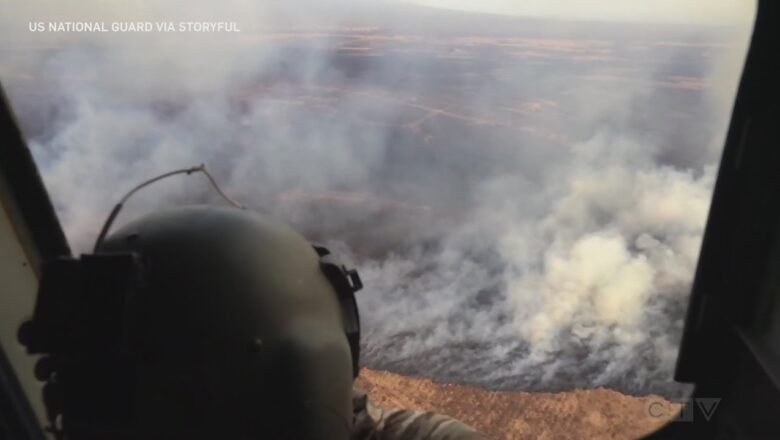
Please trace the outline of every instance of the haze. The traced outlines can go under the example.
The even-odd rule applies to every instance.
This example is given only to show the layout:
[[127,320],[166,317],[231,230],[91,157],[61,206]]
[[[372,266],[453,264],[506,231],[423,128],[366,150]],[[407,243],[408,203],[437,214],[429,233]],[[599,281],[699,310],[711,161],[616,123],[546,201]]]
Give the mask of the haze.
[[[614,6],[598,19],[622,19],[612,23],[516,17],[505,14],[552,15],[554,2],[532,3],[493,15],[383,2],[232,2],[195,7],[182,1],[127,4],[75,2],[56,10],[43,3],[2,2],[0,74],[69,237],[79,251],[88,250],[107,213],[126,190],[158,173],[206,162],[230,195],[254,209],[284,218],[313,239],[326,242],[360,269],[367,287],[358,297],[364,326],[363,354],[367,365],[501,389],[540,389],[607,386],[635,393],[681,394],[671,380],[683,319],[725,131],[745,51],[750,18],[710,27],[731,2],[707,2],[715,8],[688,24],[654,23],[653,17],[701,6],[701,2],[658,2],[658,12],[637,24],[643,9]],[[239,21],[240,34],[38,34],[27,31],[29,20],[189,20],[195,19]],[[149,211],[183,203],[221,203],[204,182],[193,177],[167,181],[143,191],[129,203],[117,224]],[[569,18],[589,18],[584,9],[570,9]]]

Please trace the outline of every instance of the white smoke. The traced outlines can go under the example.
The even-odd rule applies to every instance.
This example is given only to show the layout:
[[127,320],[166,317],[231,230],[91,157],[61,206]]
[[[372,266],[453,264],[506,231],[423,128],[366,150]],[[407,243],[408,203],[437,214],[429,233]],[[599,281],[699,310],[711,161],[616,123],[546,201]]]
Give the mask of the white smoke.
[[[679,393],[671,380],[689,288],[697,258],[720,149],[744,51],[745,34],[726,29],[573,24],[451,13],[373,2],[367,7],[344,1],[317,4],[272,2],[263,6],[236,0],[220,7],[179,9],[175,3],[144,3],[122,8],[110,1],[61,11],[4,3],[0,73],[71,241],[79,251],[87,251],[107,213],[124,191],[159,172],[205,162],[232,195],[253,208],[284,217],[313,238],[326,241],[361,270],[367,289],[359,294],[364,330],[364,360],[370,365],[494,387],[546,389],[606,385],[634,392]],[[237,20],[241,34],[38,34],[27,31],[28,20]],[[205,183],[192,178],[162,182],[133,198],[119,222],[166,205],[205,201],[219,203]]]

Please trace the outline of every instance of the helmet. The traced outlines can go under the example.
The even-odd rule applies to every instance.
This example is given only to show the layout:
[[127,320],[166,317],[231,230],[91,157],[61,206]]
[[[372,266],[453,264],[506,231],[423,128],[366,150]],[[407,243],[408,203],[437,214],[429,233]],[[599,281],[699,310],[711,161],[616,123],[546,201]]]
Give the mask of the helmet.
[[[339,265],[324,247],[313,245],[291,228],[273,218],[237,209],[193,206],[156,213],[134,221],[108,237],[95,255],[83,256],[79,262],[61,262],[45,267],[28,350],[49,354],[53,364],[46,401],[50,412],[62,414],[62,429],[67,438],[169,438],[348,439],[352,421],[351,388],[357,371],[359,343],[359,320],[353,293],[362,286],[358,274]],[[45,305],[59,301],[51,291],[65,291],[74,299],[62,309]]]

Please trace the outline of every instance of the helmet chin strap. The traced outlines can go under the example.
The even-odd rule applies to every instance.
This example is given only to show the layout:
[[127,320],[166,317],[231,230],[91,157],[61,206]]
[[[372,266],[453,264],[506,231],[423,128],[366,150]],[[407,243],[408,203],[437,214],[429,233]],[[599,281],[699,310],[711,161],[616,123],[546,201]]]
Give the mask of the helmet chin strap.
[[359,362],[360,340],[361,335],[359,313],[355,297],[355,293],[363,288],[363,283],[356,269],[348,269],[335,258],[326,247],[319,244],[312,244],[320,259],[320,269],[332,285],[338,296],[341,307],[346,337],[350,346],[353,364],[353,377],[357,377],[359,373]]
[[221,197],[234,207],[241,209],[246,208],[231,198],[222,190],[213,177],[207,170],[205,164],[201,164],[190,168],[176,170],[165,173],[145,181],[135,187],[125,194],[119,202],[112,210],[103,226],[94,246],[93,252],[97,252],[101,246],[110,229],[112,224],[122,208],[125,202],[134,194],[141,189],[149,185],[165,178],[180,174],[190,174],[196,172],[200,172],[206,175],[211,185]]

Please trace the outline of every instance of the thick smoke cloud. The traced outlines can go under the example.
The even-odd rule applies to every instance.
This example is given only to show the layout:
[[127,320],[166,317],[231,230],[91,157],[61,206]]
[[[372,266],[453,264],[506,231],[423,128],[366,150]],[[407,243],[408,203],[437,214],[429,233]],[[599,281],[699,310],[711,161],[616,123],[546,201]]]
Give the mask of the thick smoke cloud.
[[[231,2],[221,8],[187,10],[142,3],[130,10],[100,2],[100,8],[55,11],[18,6],[8,10],[0,73],[70,239],[80,251],[87,251],[109,209],[128,188],[157,173],[205,162],[232,196],[254,209],[286,218],[313,239],[324,241],[359,268],[367,287],[359,296],[364,328],[364,359],[369,365],[501,388],[552,389],[606,385],[632,392],[682,393],[671,381],[687,298],[700,244],[725,127],[744,51],[745,35],[733,29],[552,22],[435,11],[375,2],[368,8],[335,1],[322,6],[274,2],[262,9],[250,3]],[[215,20],[214,16],[241,24],[240,34],[36,34],[27,32],[27,20]],[[161,207],[196,202],[221,203],[204,181],[194,177],[166,181],[137,195],[123,213],[120,222]]]

